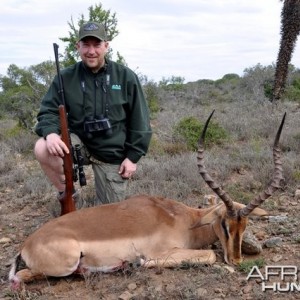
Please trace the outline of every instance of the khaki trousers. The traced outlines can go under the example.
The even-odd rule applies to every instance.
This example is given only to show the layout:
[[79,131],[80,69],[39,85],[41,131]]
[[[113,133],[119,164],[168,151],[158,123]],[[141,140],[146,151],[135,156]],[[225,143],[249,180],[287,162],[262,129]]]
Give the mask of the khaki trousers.
[[116,165],[102,162],[92,157],[85,146],[76,134],[71,133],[71,140],[73,146],[78,145],[82,155],[84,159],[84,165],[91,165],[94,173],[95,183],[96,198],[95,205],[106,204],[111,203],[118,202],[125,199],[127,186],[128,186],[128,180],[121,177],[118,173],[120,165]]

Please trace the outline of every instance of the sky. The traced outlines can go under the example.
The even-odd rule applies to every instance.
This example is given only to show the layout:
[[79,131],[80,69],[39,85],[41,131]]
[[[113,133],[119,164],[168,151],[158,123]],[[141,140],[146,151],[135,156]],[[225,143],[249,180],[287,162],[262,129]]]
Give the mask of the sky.
[[[99,1],[79,0],[1,0],[0,21],[0,34],[2,42],[0,49],[0,74],[5,76],[9,64],[15,64],[19,67],[27,67],[49,60],[54,60],[53,43],[60,45],[59,51],[63,53],[65,45],[59,38],[68,36],[69,27],[68,23],[72,17],[76,24],[82,13],[88,20],[88,7],[102,4],[102,8],[116,14],[118,25],[119,35],[109,43],[115,54],[118,50],[126,61],[129,67],[136,72],[147,76],[149,80],[158,81],[176,76],[183,77],[186,82],[202,79],[218,79],[229,73],[235,73],[242,76],[245,69],[253,67],[259,63],[264,66],[276,63],[280,40],[281,12],[283,3],[278,0],[142,0],[105,0]],[[297,42],[291,63],[296,67],[300,67],[300,49]]]

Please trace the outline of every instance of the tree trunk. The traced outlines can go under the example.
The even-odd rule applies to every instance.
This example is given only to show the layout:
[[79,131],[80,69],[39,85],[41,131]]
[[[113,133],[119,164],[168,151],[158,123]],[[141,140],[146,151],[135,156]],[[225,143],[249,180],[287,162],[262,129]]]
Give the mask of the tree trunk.
[[280,47],[277,60],[273,90],[273,94],[272,101],[276,101],[280,99],[282,95],[285,88],[288,72],[288,66],[291,60],[292,56],[300,29],[300,0],[285,0],[281,14],[281,36]]

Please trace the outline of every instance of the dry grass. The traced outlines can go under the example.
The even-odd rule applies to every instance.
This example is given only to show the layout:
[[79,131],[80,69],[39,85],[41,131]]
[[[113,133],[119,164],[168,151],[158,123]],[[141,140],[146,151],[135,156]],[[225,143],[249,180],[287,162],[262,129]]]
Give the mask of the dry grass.
[[[232,89],[225,84],[216,86],[204,83],[186,84],[184,91],[167,91],[161,90],[159,94],[159,102],[160,110],[153,121],[154,134],[148,155],[139,162],[137,174],[130,184],[128,194],[144,193],[151,194],[157,194],[184,201],[193,195],[202,195],[208,191],[197,171],[195,153],[186,151],[186,144],[174,143],[172,138],[175,125],[184,117],[193,116],[204,122],[212,110],[216,110],[214,118],[230,135],[228,142],[221,146],[215,146],[206,150],[206,166],[209,171],[219,183],[225,186],[230,182],[228,189],[239,199],[248,198],[252,192],[258,190],[252,187],[263,187],[268,183],[273,169],[272,154],[272,145],[276,131],[284,112],[288,114],[281,141],[284,153],[283,157],[286,186],[292,190],[297,186],[300,176],[300,162],[298,158],[300,146],[299,132],[300,118],[297,104],[289,102],[278,103],[275,107],[261,94],[259,99],[254,99],[251,93],[246,93],[243,86],[238,86]],[[25,194],[35,198],[42,198],[45,193],[51,193],[51,188],[36,164],[32,155],[32,150],[36,137],[30,132],[19,132],[13,129],[14,123],[8,121],[6,128],[1,131],[0,175],[0,187],[16,189],[18,195]],[[92,203],[93,191],[84,191],[87,201]],[[15,168],[25,156],[27,163],[19,168]],[[222,101],[215,99],[213,95],[223,95]],[[4,132],[11,132],[9,136],[5,136]],[[94,185],[91,179],[90,186]]]
[[[297,104],[286,102],[273,106],[258,92],[259,100],[240,87],[233,89],[227,86],[217,88],[209,85],[202,85],[196,83],[179,92],[171,92],[161,91],[159,104],[161,108],[153,121],[154,137],[149,154],[139,162],[137,173],[130,183],[128,194],[142,193],[166,196],[195,206],[199,204],[204,194],[211,193],[198,173],[196,162],[196,153],[186,151],[185,145],[172,144],[173,129],[182,117],[194,116],[204,121],[213,109],[217,110],[213,118],[231,135],[229,141],[221,146],[214,146],[206,150],[205,158],[208,171],[230,194],[236,200],[246,203],[268,183],[273,170],[272,147],[274,137],[284,112],[288,114],[281,141],[283,152],[283,165],[287,191],[293,193],[299,184],[300,174],[300,162],[299,158],[300,146],[299,132],[300,124],[300,114]],[[218,291],[223,291],[235,298],[241,297],[241,291],[228,286],[225,282],[241,282],[239,273],[229,274],[224,268],[185,266],[189,268],[189,273],[182,270],[146,270],[136,269],[134,274],[96,275],[84,278],[84,281],[72,278],[66,280],[66,290],[55,292],[56,280],[50,281],[47,291],[31,290],[18,294],[7,295],[7,299],[58,299],[60,293],[88,299],[112,299],[126,290],[131,283],[135,283],[141,299],[206,299],[206,295],[201,295],[201,291],[214,282],[220,283],[214,297],[224,297]],[[39,209],[39,217],[35,216],[34,226],[26,228],[26,235],[52,216],[55,192],[46,179],[32,155],[32,150],[36,136],[29,133],[7,137],[1,130],[0,137],[1,150],[0,157],[0,192],[4,195],[13,190],[14,197],[9,200],[9,207],[2,211],[4,218],[10,208],[17,218],[21,210],[29,219],[34,212],[28,212],[28,206]],[[293,225],[286,227],[268,227],[269,233],[286,235],[291,234],[295,241],[300,235],[293,231]],[[92,205],[94,196],[93,179],[89,177],[88,186],[81,190],[87,206]],[[16,235],[20,240],[24,240],[24,236],[18,237],[18,229],[12,225],[1,232]],[[280,206],[277,198],[268,200],[266,205],[272,208]],[[252,295],[264,300],[258,288],[254,288]],[[13,244],[12,251],[18,248]],[[160,276],[161,271],[165,277]]]

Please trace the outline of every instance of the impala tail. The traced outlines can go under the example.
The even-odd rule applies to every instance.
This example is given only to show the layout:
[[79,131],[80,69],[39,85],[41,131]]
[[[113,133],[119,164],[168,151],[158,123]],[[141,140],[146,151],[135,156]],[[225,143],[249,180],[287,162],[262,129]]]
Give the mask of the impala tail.
[[15,290],[19,288],[21,283],[19,279],[16,275],[17,270],[19,265],[21,261],[21,253],[18,253],[13,259],[11,266],[11,268],[8,277],[11,287],[11,288]]

